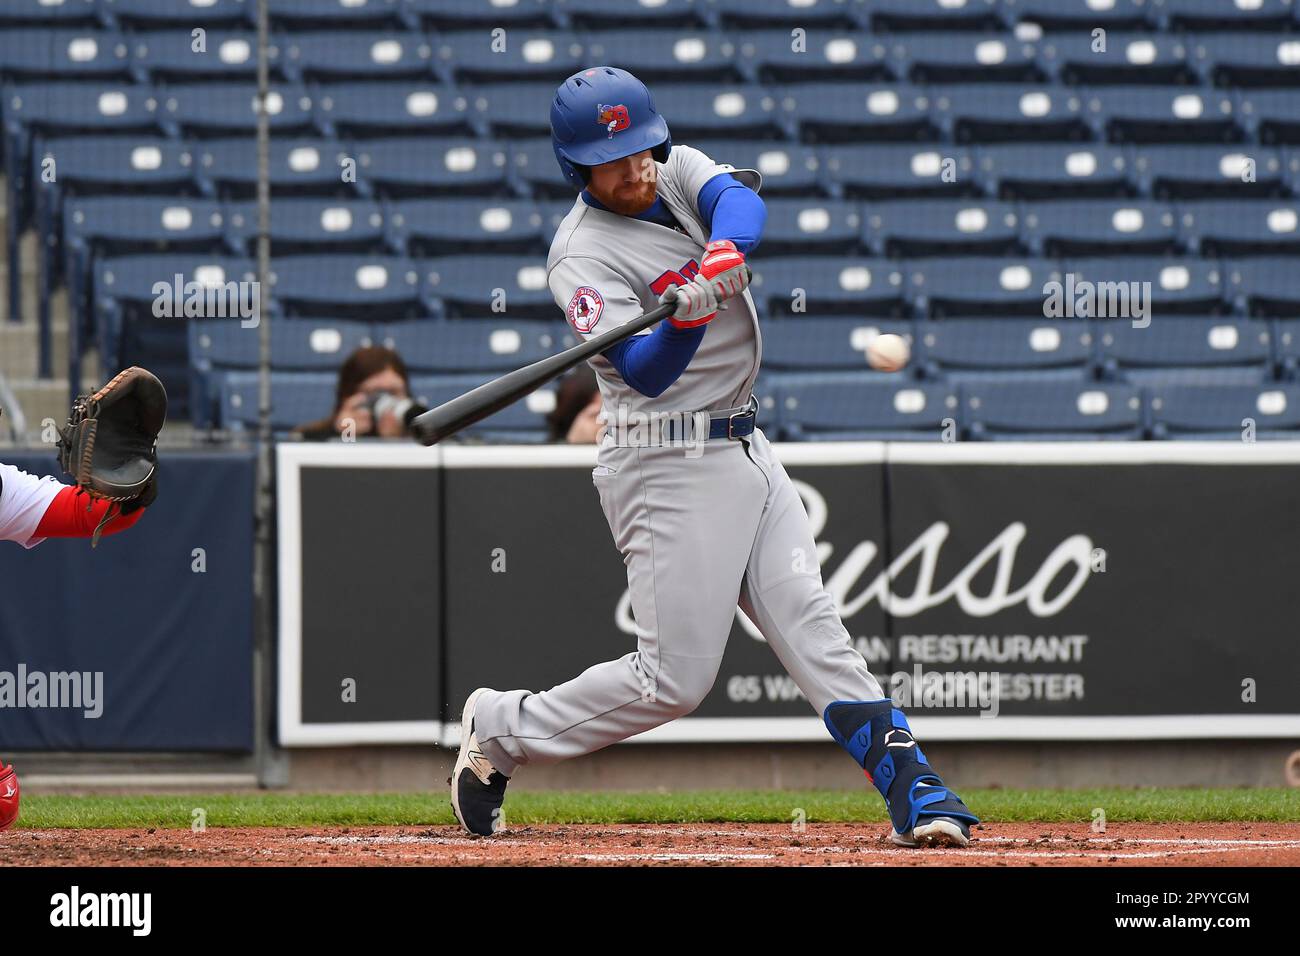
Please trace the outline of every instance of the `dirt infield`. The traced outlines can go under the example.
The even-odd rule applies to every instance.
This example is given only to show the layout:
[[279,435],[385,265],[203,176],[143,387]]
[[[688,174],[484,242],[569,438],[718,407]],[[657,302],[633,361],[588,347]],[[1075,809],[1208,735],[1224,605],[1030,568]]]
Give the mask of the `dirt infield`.
[[1300,823],[1111,824],[1103,835],[1092,832],[1088,825],[990,824],[977,828],[970,848],[909,850],[890,845],[878,825],[810,824],[800,833],[787,824],[530,825],[513,828],[488,839],[468,838],[452,827],[247,828],[211,829],[201,833],[169,829],[15,830],[0,835],[0,852],[7,865],[287,865],[482,866],[486,865],[659,866],[955,865],[960,866],[1205,866],[1300,866]]

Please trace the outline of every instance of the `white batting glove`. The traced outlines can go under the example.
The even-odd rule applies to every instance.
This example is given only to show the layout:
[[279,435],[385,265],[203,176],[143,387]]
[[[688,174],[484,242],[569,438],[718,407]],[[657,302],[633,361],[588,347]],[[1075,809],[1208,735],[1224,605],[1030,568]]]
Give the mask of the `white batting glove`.
[[680,328],[691,328],[703,325],[715,317],[718,307],[718,299],[711,283],[701,275],[698,275],[684,286],[670,285],[660,297],[659,302],[664,304],[676,302],[675,312],[667,319],[672,324]]

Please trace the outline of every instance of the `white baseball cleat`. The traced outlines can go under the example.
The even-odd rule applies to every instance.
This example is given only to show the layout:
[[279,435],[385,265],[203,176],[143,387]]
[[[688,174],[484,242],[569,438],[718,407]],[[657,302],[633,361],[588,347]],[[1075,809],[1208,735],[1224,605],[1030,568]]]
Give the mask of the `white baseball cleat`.
[[503,828],[504,823],[501,811],[508,778],[493,766],[478,744],[474,729],[474,711],[479,698],[489,688],[478,688],[467,698],[462,712],[460,750],[449,782],[451,805],[456,818],[469,833],[488,837]]

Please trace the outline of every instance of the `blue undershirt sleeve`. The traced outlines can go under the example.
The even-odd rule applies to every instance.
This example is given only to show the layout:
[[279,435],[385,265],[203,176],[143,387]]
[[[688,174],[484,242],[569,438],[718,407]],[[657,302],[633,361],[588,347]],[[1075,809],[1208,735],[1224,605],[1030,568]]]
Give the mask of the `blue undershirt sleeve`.
[[742,254],[748,255],[759,243],[766,218],[766,207],[759,195],[726,172],[712,178],[701,189],[697,199],[697,206],[703,220],[710,230],[710,241],[731,240]]
[[678,328],[665,319],[649,335],[637,335],[621,342],[602,353],[617,369],[625,382],[640,393],[652,398],[660,395],[680,377],[693,357],[705,334],[707,325],[690,328]]

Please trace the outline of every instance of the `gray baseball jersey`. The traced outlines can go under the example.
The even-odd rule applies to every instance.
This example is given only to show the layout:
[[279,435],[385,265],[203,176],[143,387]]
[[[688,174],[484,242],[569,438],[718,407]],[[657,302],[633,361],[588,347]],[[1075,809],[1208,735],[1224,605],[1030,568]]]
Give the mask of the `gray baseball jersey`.
[[[552,241],[547,267],[549,287],[572,328],[585,338],[605,333],[658,306],[659,295],[672,283],[683,285],[695,275],[710,232],[698,213],[696,199],[701,188],[716,175],[729,172],[757,191],[762,182],[758,172],[715,163],[699,150],[677,144],[666,162],[658,165],[657,193],[687,234],[593,207],[579,198]],[[651,399],[629,387],[605,357],[593,358],[607,418],[621,402],[631,412],[722,410],[744,404],[750,395],[761,359],[761,341],[754,303],[748,292],[724,304],[684,374],[660,396]]]
[[[603,511],[628,570],[629,595],[637,632],[637,650],[546,691],[488,691],[479,696],[474,716],[477,741],[494,766],[509,777],[521,764],[553,762],[596,750],[692,712],[713,686],[738,606],[749,616],[819,715],[834,700],[879,700],[885,695],[851,642],[822,580],[815,545],[802,500],[761,430],[748,439],[708,441],[692,455],[670,444],[603,443],[593,477]],[[553,240],[548,266],[550,287],[572,326],[583,336],[599,335],[655,307],[661,290],[683,271],[695,274],[709,236],[694,202],[703,184],[720,173],[733,171],[680,144],[658,168],[658,192],[685,232],[590,207],[580,198]],[[631,389],[607,359],[593,358],[607,418],[621,402],[637,412],[658,414],[732,409],[748,401],[762,352],[754,302],[747,291],[709,322],[701,345],[681,378],[653,400]],[[734,171],[738,179],[757,190],[761,182],[753,171]]]

